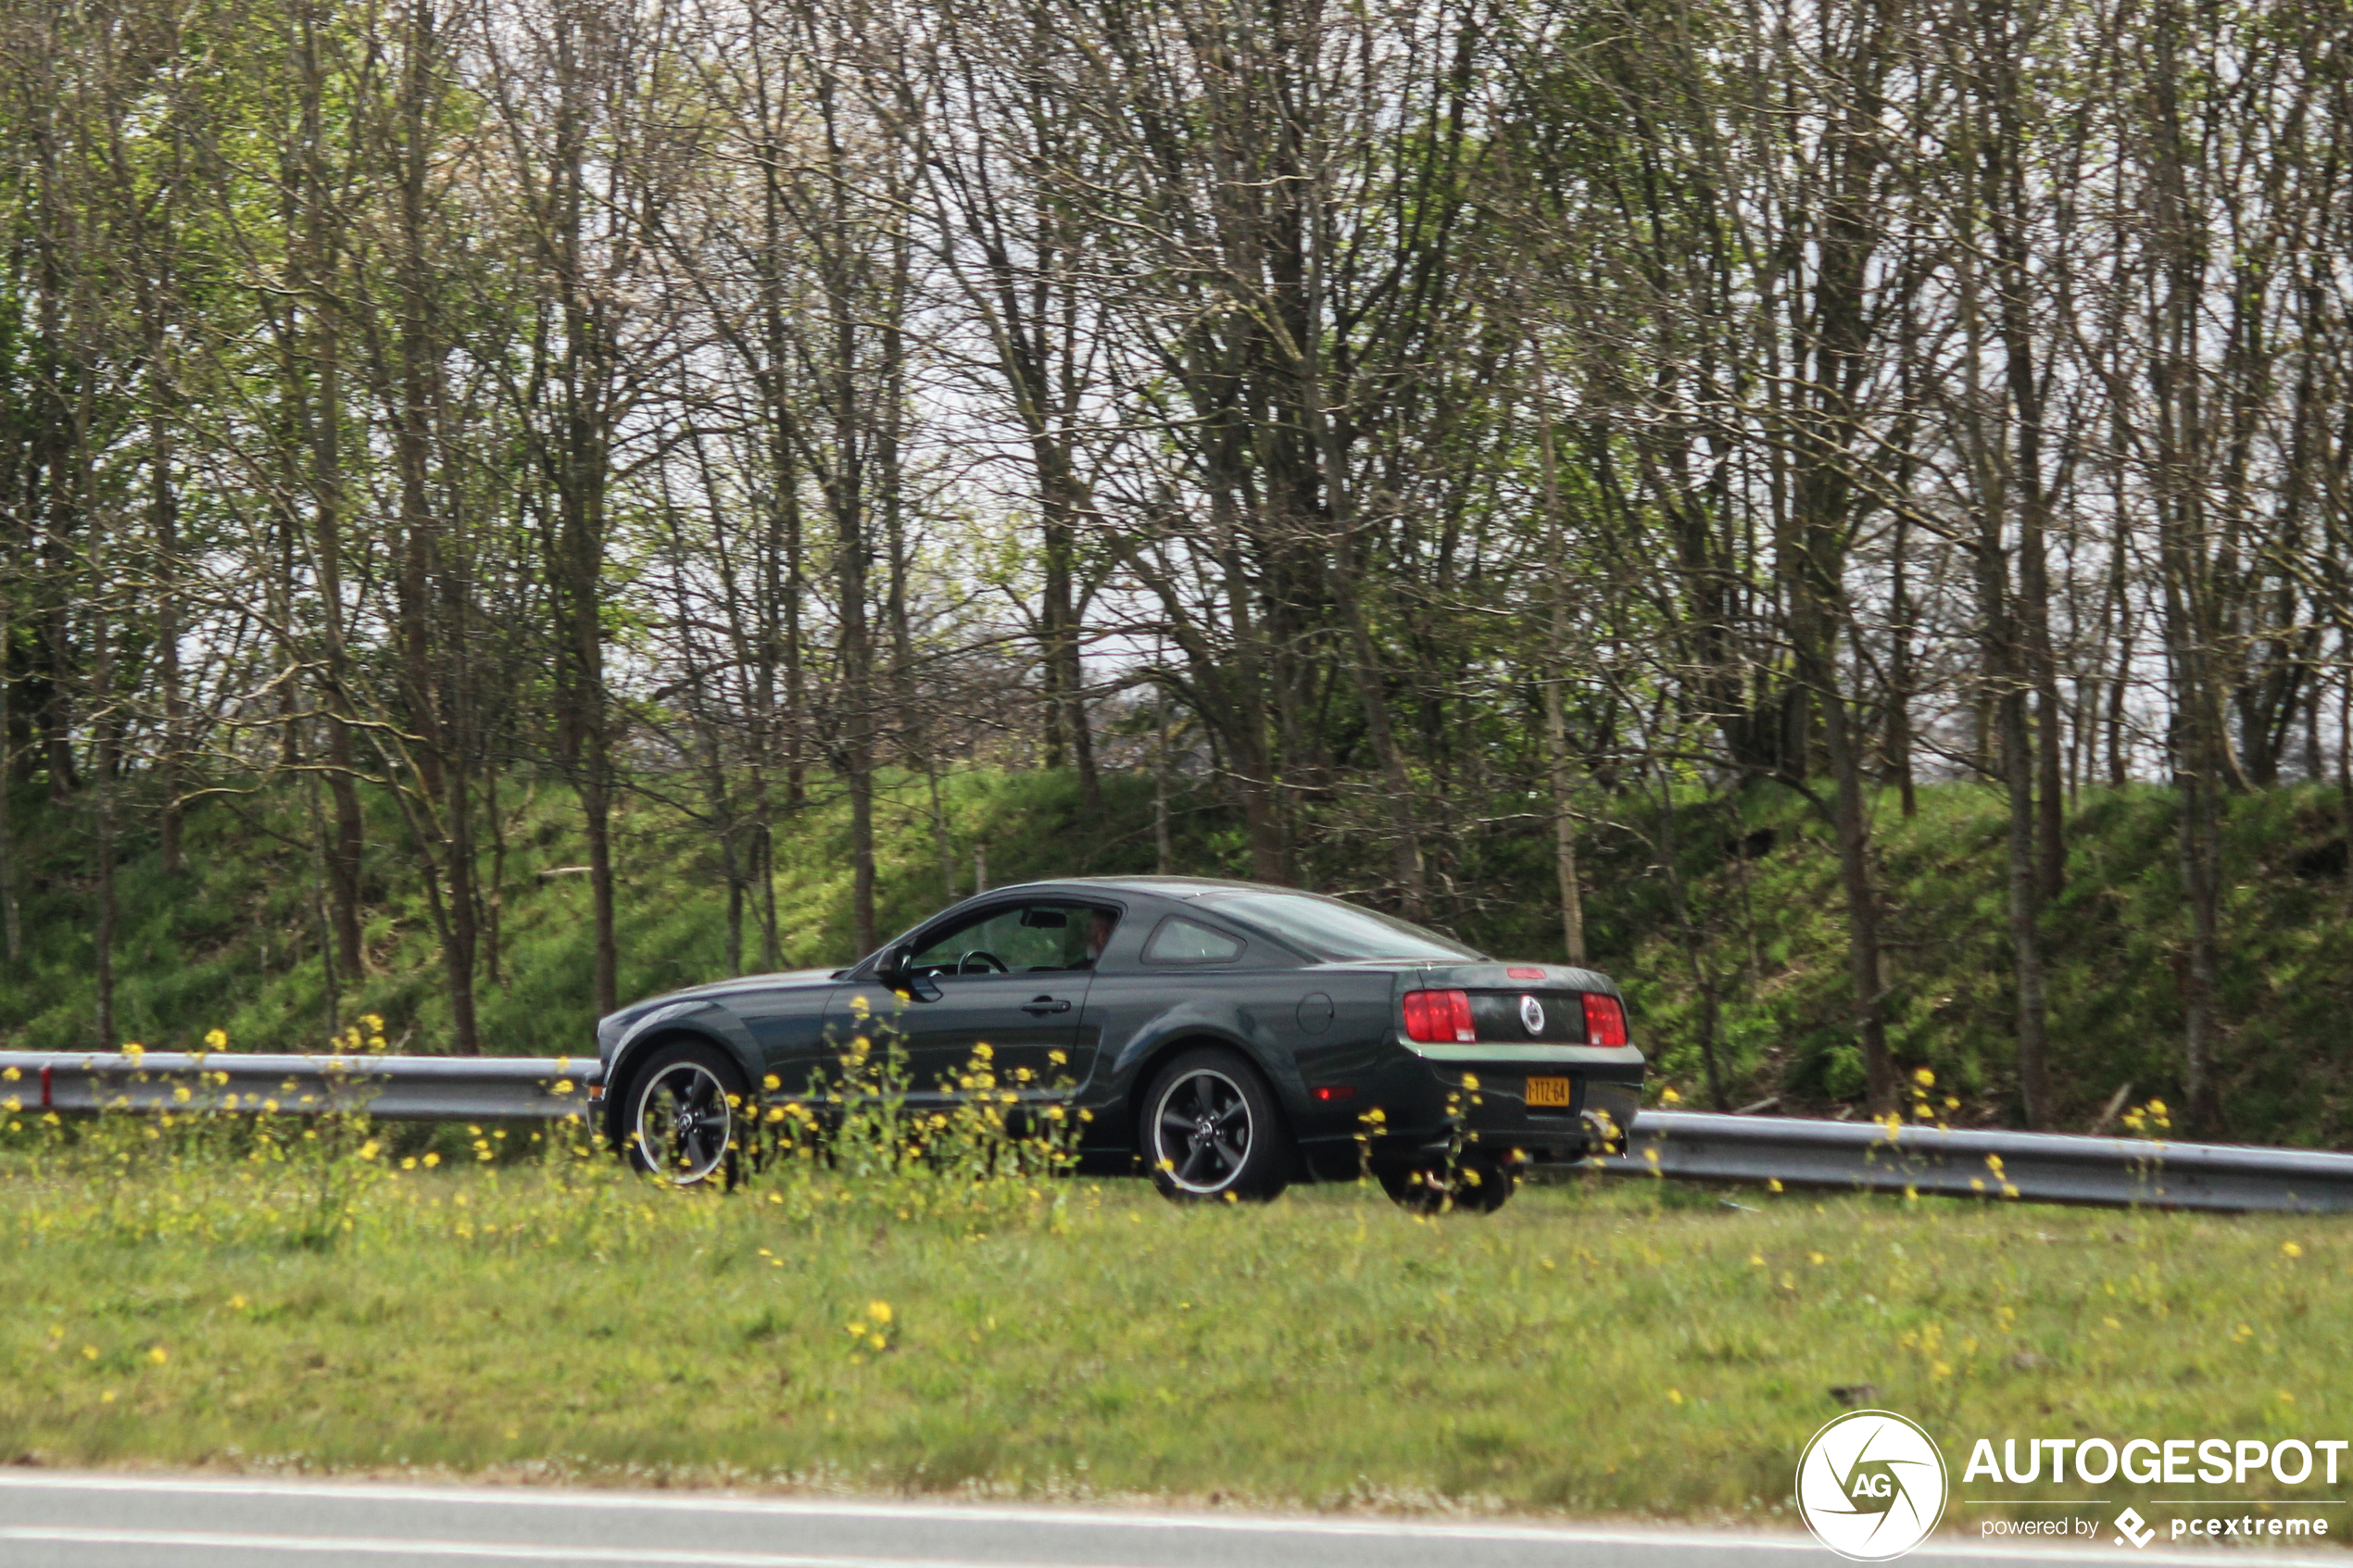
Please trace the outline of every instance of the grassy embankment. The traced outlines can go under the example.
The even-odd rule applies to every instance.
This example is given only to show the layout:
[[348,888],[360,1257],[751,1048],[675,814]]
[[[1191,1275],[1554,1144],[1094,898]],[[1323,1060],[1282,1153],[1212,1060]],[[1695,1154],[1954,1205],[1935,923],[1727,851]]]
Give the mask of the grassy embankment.
[[[2353,919],[2340,803],[2334,789],[2302,784],[2233,798],[2224,822],[2224,872],[2214,1070],[2224,1122],[2210,1134],[2229,1140],[2353,1148],[2353,1035],[2344,1028],[2344,997],[2353,979]],[[1863,1074],[1853,1034],[1844,918],[1833,843],[1824,823],[1779,792],[1759,792],[1738,817],[1693,809],[1678,832],[1703,955],[1717,973],[1729,1100],[1779,1094],[1795,1114],[1857,1101]],[[2173,797],[2154,787],[2087,793],[2070,816],[2066,889],[2044,922],[2053,1063],[2063,1130],[2084,1130],[2120,1086],[2135,1103],[2157,1098],[2179,1105],[2186,932]],[[1972,785],[1922,789],[1918,818],[1903,822],[1891,797],[1881,801],[1875,830],[1887,941],[1889,1036],[1902,1066],[1927,1065],[1963,1103],[1955,1121],[2017,1125],[2013,995],[2005,899],[2005,810],[1996,796]],[[1620,971],[1636,978],[1638,1016],[1692,1104],[1706,1083],[1698,1052],[1699,987],[1658,876],[1643,873],[1613,889],[1595,872],[1606,945]]]
[[[428,1052],[445,1048],[447,1015],[434,926],[396,811],[382,795],[366,793],[370,842],[365,930],[369,972],[330,999],[321,957],[326,925],[315,828],[297,788],[206,802],[188,818],[185,873],[167,875],[151,846],[129,853],[119,873],[120,926],[116,1010],[120,1034],[154,1048],[189,1048],[216,1026],[240,1049],[313,1049],[361,1012],[383,1016],[397,1049]],[[577,1053],[593,1037],[591,917],[576,800],[565,785],[516,784],[502,793],[502,853],[481,859],[495,940],[485,938],[478,1009],[486,1049],[510,1055]],[[946,780],[945,797],[963,894],[974,890],[973,847],[985,846],[992,884],[1040,875],[1151,870],[1150,784],[1131,776],[1106,779],[1107,809],[1087,812],[1068,776],[972,771]],[[86,813],[59,811],[25,788],[15,797],[26,859],[25,961],[0,971],[0,1048],[90,1048],[94,1013],[92,869]],[[631,998],[727,975],[725,888],[713,845],[667,807],[628,796],[614,812],[621,992]],[[817,801],[780,822],[775,881],[782,967],[837,965],[853,960],[846,810],[838,801]],[[878,815],[881,923],[894,931],[939,908],[943,887],[921,781],[892,780]],[[1179,816],[1177,842],[1189,870],[1222,865],[1214,822],[1197,812]],[[742,963],[761,967],[759,928],[747,916]]]
[[[1779,1093],[1790,1111],[1822,1111],[1860,1098],[1836,861],[1825,825],[1789,792],[1763,785],[1728,800],[1684,800],[1672,826],[1687,925],[1655,859],[1662,825],[1638,795],[1592,799],[1585,849],[1592,954],[1629,988],[1641,1035],[1688,1105],[1705,1103],[1694,945],[1719,994],[1718,1060],[1731,1104]],[[189,818],[189,872],[166,877],[151,848],[132,848],[120,870],[120,1032],[155,1047],[187,1047],[219,1025],[239,1048],[304,1048],[362,1010],[384,1015],[401,1049],[436,1050],[447,1034],[433,930],[393,812],[371,798],[369,972],[333,1006],[324,993],[314,826],[298,790],[208,801]],[[2231,1138],[2331,1147],[2353,1146],[2353,1040],[2340,1025],[2353,948],[2341,810],[2331,790],[2299,785],[2233,800],[2225,827],[2227,886],[2216,1071]],[[2171,796],[2139,787],[2087,793],[2069,817],[2068,887],[2046,924],[2054,1065],[2064,1125],[2086,1126],[2117,1088],[2178,1104],[2183,925]],[[1903,1068],[1931,1067],[1962,1123],[2016,1121],[2001,801],[1987,789],[1950,784],[1923,789],[1915,821],[1881,800],[1876,832],[1886,911],[1891,1036]],[[564,787],[516,783],[502,792],[503,858],[483,859],[497,902],[497,961],[480,987],[484,1038],[497,1051],[558,1054],[582,1049],[591,1022],[588,892],[579,864],[576,807]],[[962,891],[970,891],[974,848],[986,847],[992,883],[1051,874],[1149,871],[1154,863],[1149,780],[1111,776],[1101,810],[1088,809],[1067,774],[973,772],[948,779],[945,800]],[[88,1047],[93,1010],[88,822],[20,790],[15,801],[26,836],[28,959],[0,974],[0,1047]],[[623,995],[635,997],[725,974],[724,895],[712,846],[668,808],[632,797],[617,816]],[[1548,838],[1538,822],[1507,820],[1446,845],[1451,881],[1437,920],[1493,951],[1541,958],[1559,951]],[[821,801],[783,823],[776,878],[785,964],[840,964],[851,957],[846,822],[839,802]],[[879,818],[882,925],[894,930],[937,907],[943,887],[920,780],[888,788]],[[1177,798],[1174,869],[1235,874],[1248,864],[1234,823],[1207,789]],[[1377,885],[1376,848],[1327,834],[1302,846],[1301,877],[1312,886]]]
[[1358,1186],[1298,1191],[1272,1206],[1176,1210],[1139,1183],[876,1175],[855,1183],[807,1166],[731,1196],[660,1192],[574,1158],[402,1166],[398,1148],[299,1138],[257,1160],[245,1133],[178,1153],[132,1128],[70,1144],[17,1144],[0,1248],[0,1457],[28,1462],[854,1489],[1044,1498],[1220,1499],[1261,1506],[1495,1510],[1779,1524],[1796,1453],[1846,1386],[1928,1424],[1957,1466],[1974,1436],[2335,1435],[2353,1416],[2340,1367],[2353,1351],[2353,1228],[2337,1221],[2191,1217],[1756,1194],[1754,1212],[1652,1184],[1529,1190],[1494,1219],[1416,1220]]

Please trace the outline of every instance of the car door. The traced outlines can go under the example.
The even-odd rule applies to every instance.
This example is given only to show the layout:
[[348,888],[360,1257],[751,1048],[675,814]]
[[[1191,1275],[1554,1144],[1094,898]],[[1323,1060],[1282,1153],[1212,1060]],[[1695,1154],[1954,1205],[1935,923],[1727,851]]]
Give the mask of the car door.
[[[1107,906],[1062,898],[1041,897],[989,906],[938,932],[919,935],[909,964],[906,998],[879,1028],[895,1033],[908,1058],[910,1099],[922,1104],[937,1103],[959,1092],[983,1046],[996,1086],[1031,1098],[1056,1098],[1085,1078],[1079,1027],[1095,958],[1116,925],[1119,911]],[[848,1038],[854,1021],[843,1019],[835,1033]]]

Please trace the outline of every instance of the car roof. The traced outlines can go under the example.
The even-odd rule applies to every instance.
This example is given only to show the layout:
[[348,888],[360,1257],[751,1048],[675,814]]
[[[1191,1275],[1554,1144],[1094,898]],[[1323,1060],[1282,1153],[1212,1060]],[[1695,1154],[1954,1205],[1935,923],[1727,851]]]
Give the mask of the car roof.
[[1253,892],[1301,893],[1301,889],[1236,879],[1222,879],[1168,875],[1060,877],[990,888],[989,895],[1033,889],[1043,890],[1066,887],[1109,891],[1132,891],[1173,898],[1196,897],[1211,892]]

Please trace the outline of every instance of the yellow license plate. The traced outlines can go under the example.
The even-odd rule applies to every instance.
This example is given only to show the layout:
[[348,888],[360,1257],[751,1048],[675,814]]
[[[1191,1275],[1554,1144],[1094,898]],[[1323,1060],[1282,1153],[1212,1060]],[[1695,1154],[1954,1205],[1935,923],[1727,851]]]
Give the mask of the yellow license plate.
[[1571,1080],[1564,1076],[1530,1076],[1526,1081],[1526,1104],[1532,1108],[1569,1108],[1571,1101]]

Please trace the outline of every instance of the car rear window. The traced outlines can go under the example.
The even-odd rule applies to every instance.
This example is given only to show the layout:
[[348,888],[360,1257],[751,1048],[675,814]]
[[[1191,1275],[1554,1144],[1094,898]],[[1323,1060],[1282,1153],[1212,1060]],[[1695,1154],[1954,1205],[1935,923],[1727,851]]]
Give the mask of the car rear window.
[[1173,916],[1164,921],[1151,935],[1142,954],[1147,963],[1176,965],[1213,965],[1232,962],[1239,957],[1246,945],[1239,937],[1181,917]]
[[1240,893],[1214,897],[1216,912],[1257,927],[1323,959],[1336,960],[1390,958],[1433,961],[1477,960],[1484,955],[1446,937],[1400,919],[1316,895],[1285,893]]

